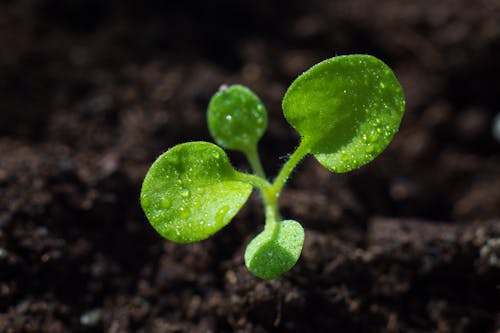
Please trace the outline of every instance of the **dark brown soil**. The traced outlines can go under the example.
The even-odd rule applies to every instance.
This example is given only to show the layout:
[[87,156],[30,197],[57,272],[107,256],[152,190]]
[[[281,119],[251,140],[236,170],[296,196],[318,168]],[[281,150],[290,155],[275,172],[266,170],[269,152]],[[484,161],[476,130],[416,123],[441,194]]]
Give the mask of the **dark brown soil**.
[[[392,0],[233,1],[221,0],[203,2],[64,0],[38,1],[0,0],[0,332],[402,332],[477,333],[500,332],[500,143],[492,139],[492,119],[500,110],[500,3],[495,0],[400,1]],[[266,172],[273,175],[299,140],[281,115],[280,99],[293,78],[313,64],[336,54],[369,53],[381,58],[394,69],[407,95],[407,107],[402,126],[389,148],[374,163],[348,174],[331,174],[309,156],[294,174],[281,199],[282,215],[302,222],[306,229],[306,241],[301,259],[292,271],[269,283],[252,276],[245,268],[241,257],[248,240],[262,227],[262,209],[256,196],[251,199],[232,224],[207,241],[182,246],[161,239],[148,224],[137,202],[141,181],[154,158],[169,147],[188,140],[210,140],[205,122],[206,102],[222,83],[245,83],[260,95],[270,113],[269,129],[261,144]],[[249,168],[240,154],[230,153],[233,164],[242,171]]]

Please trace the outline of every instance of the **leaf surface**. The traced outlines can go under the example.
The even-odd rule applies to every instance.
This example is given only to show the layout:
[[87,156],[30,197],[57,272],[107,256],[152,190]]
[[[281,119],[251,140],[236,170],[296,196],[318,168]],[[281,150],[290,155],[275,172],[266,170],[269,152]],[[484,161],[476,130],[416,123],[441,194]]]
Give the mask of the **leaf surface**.
[[150,223],[157,232],[167,239],[182,243],[198,241],[207,238],[229,223],[246,201],[252,190],[252,186],[235,180],[234,176],[236,172],[231,165],[224,151],[216,145],[206,142],[189,142],[175,146],[164,153],[153,163],[144,180],[141,192],[141,205]]
[[301,75],[291,84],[284,97],[282,105],[286,119],[300,134],[310,147],[310,151],[322,165],[334,172],[346,172],[359,167],[371,161],[385,149],[399,128],[405,104],[402,88],[391,69],[380,60],[370,55],[348,55],[328,59],[312,67]]
[[209,130],[216,143],[225,148],[243,151],[248,151],[254,148],[266,130],[267,124],[267,113],[265,108],[259,98],[249,89],[240,85],[233,85],[229,87],[222,89],[213,96],[209,104],[207,114],[207,119]]
[[304,240],[304,231],[301,225],[297,222],[293,220],[287,220],[276,223],[273,228],[267,228],[253,239],[249,244],[246,249],[244,257],[246,266],[254,275],[267,280],[272,279],[290,270],[295,264],[300,256]]

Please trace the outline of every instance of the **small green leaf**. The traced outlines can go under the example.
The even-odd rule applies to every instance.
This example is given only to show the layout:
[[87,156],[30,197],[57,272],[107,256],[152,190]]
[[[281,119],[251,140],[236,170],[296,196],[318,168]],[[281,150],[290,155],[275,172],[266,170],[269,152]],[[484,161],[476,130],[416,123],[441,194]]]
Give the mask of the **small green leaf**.
[[183,243],[197,241],[205,239],[213,234],[229,223],[246,201],[252,190],[252,186],[235,180],[234,176],[236,172],[231,165],[224,151],[216,145],[206,142],[190,142],[175,146],[163,154],[153,163],[144,180],[141,192],[141,205],[150,223],[160,235],[170,240]]
[[290,270],[295,264],[300,256],[304,240],[304,231],[301,225],[292,219],[276,223],[272,228],[267,228],[253,239],[249,244],[246,249],[244,257],[246,266],[254,275],[267,280],[272,279]]
[[371,161],[385,149],[398,129],[404,109],[405,103],[402,89],[392,70],[377,58],[367,55],[336,56],[314,66],[301,75],[291,84],[283,99],[283,108],[286,119],[300,134],[310,147],[310,151],[322,165],[334,172],[346,172],[359,167]]
[[252,91],[245,87],[240,85],[234,85],[222,89],[213,96],[209,104],[207,115],[207,119],[209,130],[216,143],[225,148],[238,150],[246,152],[254,148],[266,130],[267,124],[267,113],[265,108],[260,100]]

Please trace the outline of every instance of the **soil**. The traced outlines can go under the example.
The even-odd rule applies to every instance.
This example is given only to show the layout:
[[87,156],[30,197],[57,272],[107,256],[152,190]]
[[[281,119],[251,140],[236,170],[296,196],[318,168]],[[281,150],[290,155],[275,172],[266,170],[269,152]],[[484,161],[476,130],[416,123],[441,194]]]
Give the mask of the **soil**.
[[[0,332],[454,332],[500,332],[500,145],[492,135],[493,118],[500,110],[500,3],[495,0],[400,1],[388,0],[242,2],[221,0],[203,2],[64,0],[38,1],[0,1],[0,298]],[[189,140],[211,140],[205,122],[205,110],[210,97],[222,83],[243,83],[258,93],[269,111],[269,128],[260,145],[266,171],[274,175],[299,139],[281,115],[280,101],[288,85],[301,71],[330,56],[351,53],[371,53],[391,65],[404,88],[408,103],[401,129],[387,150],[369,165],[348,174],[332,174],[308,156],[295,172],[281,198],[282,215],[300,221],[306,229],[306,242],[297,266],[273,282],[254,278],[243,265],[242,254],[247,243],[262,227],[263,212],[256,193],[230,225],[205,242],[177,245],[160,238],[148,224],[138,204],[140,184],[152,160],[170,146]],[[240,154],[230,151],[231,162],[241,171],[249,168]]]

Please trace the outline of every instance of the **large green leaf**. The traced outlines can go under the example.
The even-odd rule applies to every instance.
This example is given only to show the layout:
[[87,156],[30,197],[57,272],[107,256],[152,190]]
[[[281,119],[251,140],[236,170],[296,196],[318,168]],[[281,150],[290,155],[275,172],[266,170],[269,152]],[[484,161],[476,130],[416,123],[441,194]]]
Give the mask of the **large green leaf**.
[[170,240],[178,242],[193,242],[207,238],[229,223],[234,216],[246,201],[252,190],[250,185],[234,180],[235,171],[231,165],[224,151],[216,145],[205,142],[190,142],[175,146],[163,154],[153,163],[144,180],[141,192],[141,205],[149,221],[159,234]]
[[293,220],[285,220],[285,221],[274,223],[272,227],[268,227],[251,241],[247,247],[244,255],[245,263],[248,268],[254,275],[267,280],[272,279],[290,270],[295,264],[300,256],[304,240],[304,231],[301,225],[297,222]]
[[240,85],[232,85],[217,92],[212,98],[209,104],[207,114],[207,119],[209,130],[212,136],[217,143],[225,148],[238,150],[246,152],[253,149],[266,130],[267,124],[267,114],[265,108],[259,98],[249,89]]
[[385,149],[398,129],[404,109],[405,103],[402,89],[392,70],[380,60],[370,55],[351,55],[335,57],[324,61],[314,66],[301,75],[291,84],[283,99],[283,108],[286,119],[300,134],[310,148],[310,151],[322,165],[335,172],[346,172],[359,167],[371,161]]

